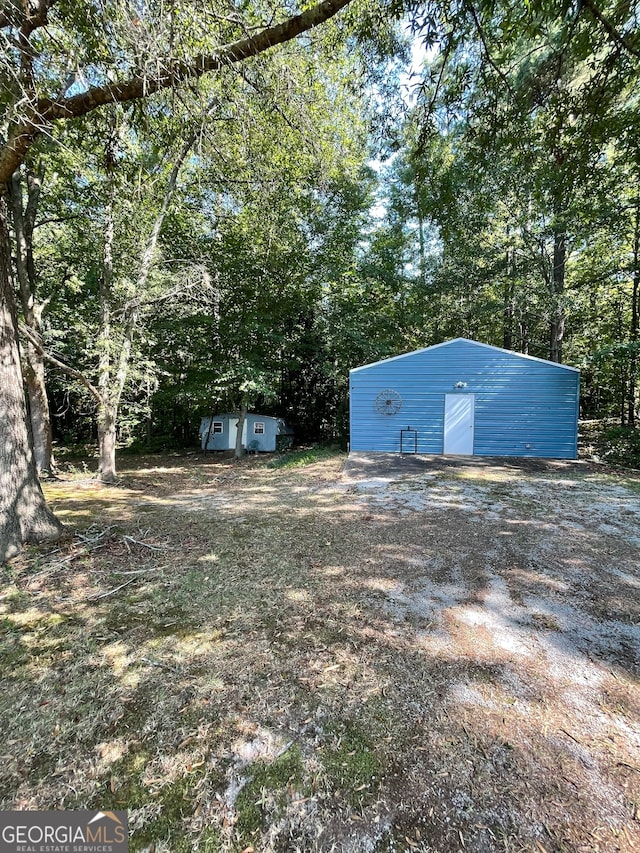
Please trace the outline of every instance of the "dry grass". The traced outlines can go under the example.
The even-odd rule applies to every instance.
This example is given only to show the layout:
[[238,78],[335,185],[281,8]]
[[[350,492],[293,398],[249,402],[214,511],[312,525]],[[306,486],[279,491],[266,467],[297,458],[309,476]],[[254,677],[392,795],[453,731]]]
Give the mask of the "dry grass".
[[640,849],[640,688],[638,681],[640,602],[638,481],[587,467],[439,464],[400,477],[342,476],[343,456],[300,467],[273,469],[263,457],[242,461],[186,455],[130,461],[118,487],[106,488],[78,475],[48,485],[48,497],[70,532],[66,541],[51,550],[30,551],[3,572],[0,594],[3,747],[0,777],[0,808],[129,808],[132,850],[178,851],[410,851],[631,851]]

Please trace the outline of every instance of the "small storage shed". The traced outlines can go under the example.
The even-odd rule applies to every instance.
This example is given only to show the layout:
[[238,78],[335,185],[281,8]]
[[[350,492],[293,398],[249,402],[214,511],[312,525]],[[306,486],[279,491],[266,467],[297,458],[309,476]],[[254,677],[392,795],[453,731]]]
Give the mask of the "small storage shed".
[[[245,419],[242,435],[242,444],[245,449],[258,451],[269,452],[289,446],[293,440],[293,432],[282,419],[270,416],[248,413]],[[237,413],[223,413],[202,419],[199,432],[202,450],[226,450],[235,449],[236,444],[237,428],[239,418]]]
[[487,456],[526,456],[548,458],[576,458],[579,391],[579,371],[575,368],[461,338],[350,370],[350,449],[356,451],[407,452]]

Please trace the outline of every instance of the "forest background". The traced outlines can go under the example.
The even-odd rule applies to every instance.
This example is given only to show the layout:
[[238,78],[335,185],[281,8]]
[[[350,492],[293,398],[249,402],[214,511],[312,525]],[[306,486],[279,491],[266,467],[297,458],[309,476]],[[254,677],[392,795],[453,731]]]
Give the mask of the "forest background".
[[[116,445],[152,448],[195,444],[200,416],[249,408],[288,419],[300,440],[344,440],[348,430],[348,370],[359,365],[461,335],[581,368],[583,419],[616,419],[613,436],[623,457],[637,453],[640,254],[640,45],[636,5],[625,0],[530,0],[440,0],[424,3],[359,0],[296,9],[275,3],[91,2],[1,2],[0,98],[4,155],[0,157],[22,357],[38,471],[52,470],[52,443],[98,442],[100,476],[114,480]],[[328,13],[278,46],[206,65],[204,58],[262,34],[322,6]],[[138,93],[125,97],[123,79],[141,81]],[[99,104],[86,101],[97,90],[112,93]]]

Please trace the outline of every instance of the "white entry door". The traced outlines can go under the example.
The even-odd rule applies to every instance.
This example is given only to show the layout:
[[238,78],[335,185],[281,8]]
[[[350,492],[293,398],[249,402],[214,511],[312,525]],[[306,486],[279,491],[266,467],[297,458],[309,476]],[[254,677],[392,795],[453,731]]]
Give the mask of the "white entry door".
[[473,455],[474,441],[474,394],[445,394],[444,430],[444,442],[443,453],[457,455]]
[[[228,449],[235,449],[236,444],[237,432],[238,418],[229,418],[229,430]],[[242,441],[243,447],[247,446],[246,440],[247,432],[247,420],[245,419],[243,428]]]

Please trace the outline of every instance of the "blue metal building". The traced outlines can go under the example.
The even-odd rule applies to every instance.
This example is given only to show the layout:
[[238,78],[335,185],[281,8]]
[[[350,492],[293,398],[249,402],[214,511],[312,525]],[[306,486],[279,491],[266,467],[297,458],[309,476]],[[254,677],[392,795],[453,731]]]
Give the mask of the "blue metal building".
[[574,368],[465,339],[460,338],[350,370],[350,450],[357,451],[403,452],[488,456],[526,456],[548,458],[576,458],[579,392],[579,371]]

